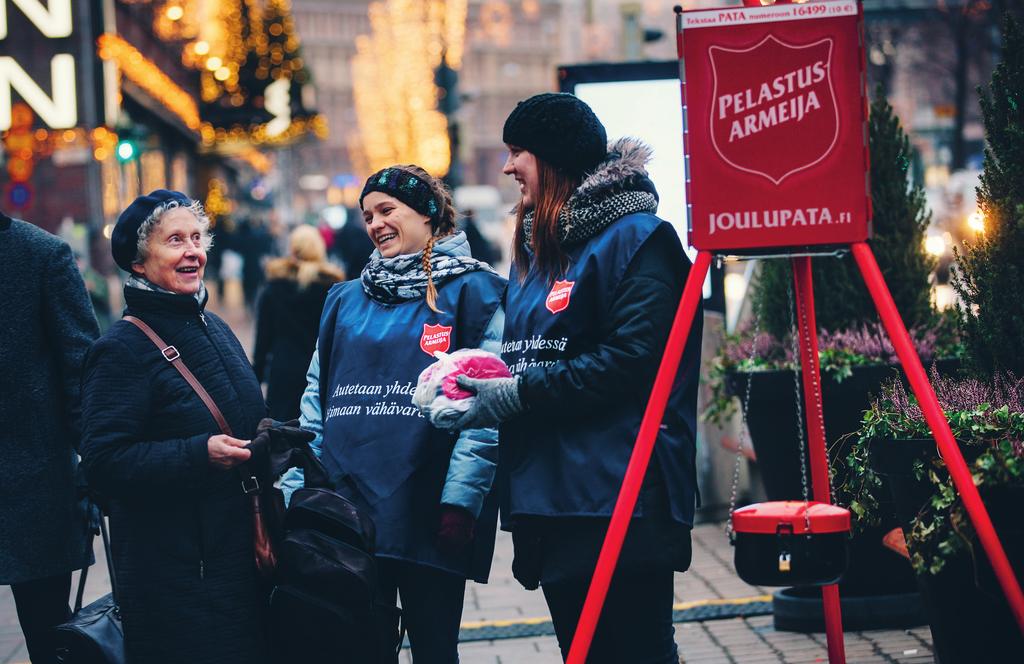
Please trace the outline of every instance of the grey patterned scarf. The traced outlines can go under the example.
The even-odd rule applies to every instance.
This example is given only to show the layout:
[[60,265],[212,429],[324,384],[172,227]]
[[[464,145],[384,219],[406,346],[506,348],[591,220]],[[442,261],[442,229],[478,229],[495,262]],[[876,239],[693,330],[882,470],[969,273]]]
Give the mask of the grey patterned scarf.
[[[368,297],[382,303],[395,304],[405,301],[423,299],[427,289],[427,276],[422,264],[423,252],[401,255],[390,258],[383,258],[378,250],[374,250],[368,263],[361,273],[361,284]],[[430,261],[433,282],[436,288],[455,276],[480,270],[495,272],[489,265],[471,257],[465,232],[461,232],[438,239],[434,244]]]
[[[144,278],[132,273],[125,282],[126,287],[152,292],[158,292],[168,294],[181,295],[179,293],[163,288]],[[201,309],[205,306],[207,295],[204,283],[200,280],[200,288],[193,296],[198,303]]]
[[[607,159],[588,175],[562,208],[558,223],[558,240],[564,246],[586,241],[622,217],[639,212],[655,212],[658,207],[658,198],[647,175],[646,164],[651,156],[651,148],[636,139],[622,138],[610,144]],[[533,211],[529,211],[523,218],[525,238],[532,238]]]

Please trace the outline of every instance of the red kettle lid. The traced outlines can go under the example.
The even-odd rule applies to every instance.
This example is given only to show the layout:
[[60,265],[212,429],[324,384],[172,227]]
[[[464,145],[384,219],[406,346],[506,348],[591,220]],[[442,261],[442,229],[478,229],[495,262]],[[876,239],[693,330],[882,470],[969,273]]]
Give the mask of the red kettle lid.
[[[733,531],[737,533],[776,534],[780,525],[787,524],[792,527],[793,533],[825,533],[848,532],[851,526],[851,518],[849,510],[835,505],[812,501],[771,501],[749,505],[734,511],[732,518]],[[806,529],[809,520],[810,530]]]

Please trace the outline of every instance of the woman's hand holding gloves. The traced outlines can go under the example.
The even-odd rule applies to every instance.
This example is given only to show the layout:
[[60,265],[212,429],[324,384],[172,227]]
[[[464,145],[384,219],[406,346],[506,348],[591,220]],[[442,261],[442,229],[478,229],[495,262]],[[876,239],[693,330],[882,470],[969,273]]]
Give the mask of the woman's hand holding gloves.
[[231,469],[249,460],[252,453],[244,447],[250,442],[238,439],[224,434],[218,434],[208,438],[208,456],[210,464],[220,469]]
[[454,424],[451,428],[457,430],[492,427],[523,411],[518,389],[519,381],[518,377],[477,379],[461,375],[456,378],[459,386],[476,394],[471,406]]
[[470,512],[464,508],[452,505],[442,504],[440,523],[437,535],[438,548],[445,552],[454,554],[462,551],[473,539],[475,523],[476,520]]

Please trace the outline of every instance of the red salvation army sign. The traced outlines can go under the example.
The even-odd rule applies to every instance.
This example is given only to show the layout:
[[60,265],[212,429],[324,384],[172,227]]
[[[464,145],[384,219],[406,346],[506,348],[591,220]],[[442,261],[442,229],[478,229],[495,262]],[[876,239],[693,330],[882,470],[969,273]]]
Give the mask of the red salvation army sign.
[[866,116],[858,3],[854,0],[833,0],[796,4],[686,12],[682,15],[684,57],[685,143],[688,170],[689,240],[699,250],[731,250],[850,243],[867,239],[870,208],[867,175]]

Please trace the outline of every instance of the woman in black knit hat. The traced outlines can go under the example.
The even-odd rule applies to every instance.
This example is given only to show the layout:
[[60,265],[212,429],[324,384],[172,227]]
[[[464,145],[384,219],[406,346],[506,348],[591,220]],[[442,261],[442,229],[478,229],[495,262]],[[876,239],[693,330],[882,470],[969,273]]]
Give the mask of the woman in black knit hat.
[[[433,353],[476,347],[499,353],[504,318],[500,302],[507,282],[486,264],[471,258],[465,233],[456,231],[450,193],[441,182],[415,165],[387,167],[369,177],[359,200],[366,231],[376,247],[359,279],[335,285],[328,293],[321,318],[318,345],[307,373],[307,386],[300,403],[300,426],[317,434],[313,443],[336,487],[364,507],[376,526],[377,579],[383,595],[392,602],[398,594],[414,661],[432,664],[455,664],[466,579],[486,582],[493,550],[498,507],[490,491],[497,463],[497,431],[493,428],[467,428],[449,432],[433,428],[410,401],[420,372],[435,361]],[[299,470],[285,476],[286,493],[299,484]]]
[[[511,529],[515,548],[514,574],[526,588],[543,588],[563,655],[567,655],[690,265],[673,227],[654,215],[659,197],[644,168],[652,151],[637,140],[627,138],[607,143],[604,127],[587,104],[568,94],[541,94],[519,103],[505,122],[504,139],[510,153],[502,171],[516,179],[520,192],[502,354],[514,378],[483,380],[459,379],[479,397],[458,426],[485,426],[500,423],[503,527]],[[695,466],[695,415],[702,326],[694,324],[654,452],[590,650],[589,662],[677,662],[672,623],[673,572],[689,568],[690,536],[697,494]]]

